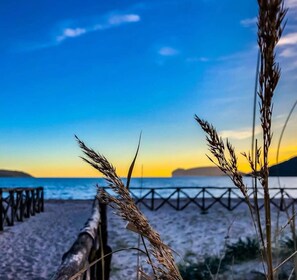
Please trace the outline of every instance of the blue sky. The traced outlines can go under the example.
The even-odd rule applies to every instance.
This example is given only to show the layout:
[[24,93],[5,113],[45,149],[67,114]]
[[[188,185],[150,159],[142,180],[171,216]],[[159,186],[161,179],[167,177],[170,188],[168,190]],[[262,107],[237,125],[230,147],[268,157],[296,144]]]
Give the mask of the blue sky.
[[[257,52],[256,23],[257,1],[214,0],[146,1],[53,1],[45,0],[11,1],[5,0],[0,2],[0,78],[0,168],[25,170],[36,176],[96,176],[94,172],[79,159],[80,152],[74,140],[75,133],[89,145],[107,156],[116,165],[121,176],[126,174],[136,148],[139,132],[143,133],[142,146],[134,175],[139,175],[142,164],[145,176],[169,176],[174,168],[209,165],[205,155],[207,150],[203,134],[193,119],[194,113],[212,122],[224,138],[228,136],[240,152],[249,150],[250,145],[251,117]],[[278,58],[281,63],[283,76],[275,100],[275,130],[276,138],[289,110],[296,98],[297,64],[297,0],[287,0],[290,9],[286,31],[278,49]],[[297,154],[297,148],[293,141],[297,131],[289,123],[283,153],[284,158]]]

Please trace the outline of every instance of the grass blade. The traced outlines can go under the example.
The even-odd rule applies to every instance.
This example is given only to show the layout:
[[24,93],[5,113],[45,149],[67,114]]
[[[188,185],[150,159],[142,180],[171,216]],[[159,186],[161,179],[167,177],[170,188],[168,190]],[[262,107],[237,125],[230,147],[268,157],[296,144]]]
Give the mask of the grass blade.
[[130,182],[132,174],[134,167],[138,154],[140,146],[142,133],[141,131],[139,138],[137,149],[133,160],[131,164],[128,172],[127,179],[126,188],[129,189]]

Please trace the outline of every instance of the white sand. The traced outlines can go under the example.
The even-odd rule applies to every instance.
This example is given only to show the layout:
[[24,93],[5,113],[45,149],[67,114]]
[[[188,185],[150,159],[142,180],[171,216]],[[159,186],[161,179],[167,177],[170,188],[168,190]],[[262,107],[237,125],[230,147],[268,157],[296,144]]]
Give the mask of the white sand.
[[[30,218],[21,223],[17,223],[12,227],[5,227],[4,232],[0,232],[0,280],[12,279],[33,280],[50,279],[60,264],[62,255],[70,248],[91,212],[92,201],[45,201],[45,212]],[[236,242],[239,237],[254,236],[254,229],[246,206],[242,205],[233,211],[229,211],[218,205],[213,206],[206,214],[201,214],[197,206],[191,205],[181,211],[177,211],[166,205],[156,211],[150,211],[142,206],[142,210],[159,233],[164,241],[182,256],[189,252],[193,252],[199,257],[206,255],[220,254],[224,246],[227,233],[229,237],[228,242]],[[124,229],[125,223],[112,213],[113,209],[109,209],[108,215],[109,221],[109,245],[114,249],[137,246],[137,234]],[[112,279],[132,279],[131,275],[135,274],[136,252],[126,251],[114,255],[112,261]],[[280,225],[285,224],[286,218],[283,212]],[[176,255],[177,262],[182,261]],[[276,221],[275,214],[272,221]],[[228,228],[232,225],[228,234]],[[145,263],[144,257],[141,263]]]

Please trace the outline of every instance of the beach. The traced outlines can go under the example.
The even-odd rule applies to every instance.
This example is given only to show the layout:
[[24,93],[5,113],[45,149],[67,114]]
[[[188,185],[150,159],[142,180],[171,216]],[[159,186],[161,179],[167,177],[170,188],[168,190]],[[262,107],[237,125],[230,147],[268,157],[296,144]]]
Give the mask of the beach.
[[[0,280],[14,279],[35,280],[51,279],[61,262],[62,255],[70,248],[84,224],[91,214],[92,200],[50,200],[45,202],[45,212],[37,214],[22,222],[17,223],[11,227],[5,226],[4,231],[0,233],[0,246],[1,250],[0,259]],[[234,210],[230,212],[217,203],[206,214],[202,213],[196,205],[190,205],[182,211],[177,211],[166,204],[157,211],[151,211],[142,206],[141,209],[148,218],[152,226],[160,233],[162,240],[176,252],[175,259],[179,263],[186,254],[194,253],[199,260],[208,255],[221,255],[226,242],[232,243],[241,238],[255,236],[255,231],[247,207],[243,204]],[[125,223],[113,213],[113,209],[108,208],[108,242],[113,250],[121,248],[135,247],[138,243],[138,235],[125,229]],[[124,251],[113,256],[112,260],[111,279],[131,279],[131,275],[135,275],[135,266],[137,262],[137,254],[132,251]],[[287,219],[285,213],[281,213],[279,225],[284,225]],[[276,224],[276,213],[273,213],[273,223]],[[141,257],[141,262],[145,265],[145,258]]]

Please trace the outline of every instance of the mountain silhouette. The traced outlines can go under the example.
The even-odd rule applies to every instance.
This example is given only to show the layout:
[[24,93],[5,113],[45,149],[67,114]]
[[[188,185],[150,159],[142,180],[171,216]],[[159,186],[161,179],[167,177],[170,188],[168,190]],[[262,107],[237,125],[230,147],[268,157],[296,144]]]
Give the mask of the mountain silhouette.
[[0,177],[34,177],[29,174],[21,171],[2,170],[0,170]]

